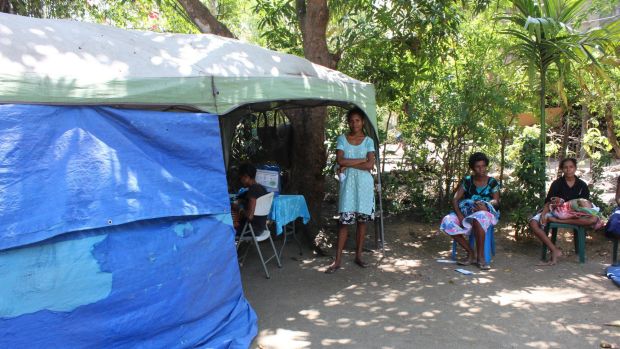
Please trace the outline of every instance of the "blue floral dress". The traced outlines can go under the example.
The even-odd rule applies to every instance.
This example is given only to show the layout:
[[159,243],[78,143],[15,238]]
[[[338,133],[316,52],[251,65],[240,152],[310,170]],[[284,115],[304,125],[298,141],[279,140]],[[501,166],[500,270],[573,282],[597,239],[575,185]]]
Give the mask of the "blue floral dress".
[[[358,214],[366,215],[372,218],[375,209],[374,192],[374,181],[370,172],[353,168],[346,168],[344,181],[340,181],[339,196],[339,212],[342,218],[343,214],[351,216]],[[359,145],[351,145],[348,141],[345,135],[340,135],[337,139],[337,144],[336,149],[344,151],[344,159],[363,159],[367,158],[369,152],[375,152],[375,148],[374,141],[367,135]]]

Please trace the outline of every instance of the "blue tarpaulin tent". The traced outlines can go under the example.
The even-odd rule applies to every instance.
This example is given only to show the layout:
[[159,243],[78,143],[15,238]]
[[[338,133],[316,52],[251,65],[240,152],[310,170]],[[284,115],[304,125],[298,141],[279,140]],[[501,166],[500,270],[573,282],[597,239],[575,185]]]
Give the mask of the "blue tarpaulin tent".
[[92,107],[67,107],[20,105],[0,105],[0,227],[0,348],[151,347],[172,348],[177,347],[246,348],[256,334],[256,316],[243,296],[235,250],[217,116],[203,113],[177,113]]

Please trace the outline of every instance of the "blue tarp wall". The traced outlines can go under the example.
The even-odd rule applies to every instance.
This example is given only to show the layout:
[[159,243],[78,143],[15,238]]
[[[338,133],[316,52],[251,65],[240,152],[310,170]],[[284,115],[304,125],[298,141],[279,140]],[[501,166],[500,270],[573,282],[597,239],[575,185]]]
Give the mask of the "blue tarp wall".
[[91,107],[66,107],[0,104],[0,348],[247,348],[257,332],[256,315],[244,297],[237,262],[217,116],[201,113],[178,113]]

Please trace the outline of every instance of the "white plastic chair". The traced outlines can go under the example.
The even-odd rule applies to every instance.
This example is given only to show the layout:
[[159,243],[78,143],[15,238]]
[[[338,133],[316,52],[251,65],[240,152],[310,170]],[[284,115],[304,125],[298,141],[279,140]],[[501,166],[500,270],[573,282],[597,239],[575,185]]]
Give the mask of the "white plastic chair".
[[[277,262],[278,267],[282,267],[275,245],[271,237],[271,234],[266,225],[263,231],[257,236],[249,220],[245,224],[238,241],[237,246],[237,252],[242,242],[249,242],[253,241],[264,269],[266,278],[271,278],[266,265],[270,261],[275,258]],[[269,193],[260,197],[256,200],[256,204],[254,212],[254,216],[267,216],[271,209],[274,193]],[[260,249],[259,243],[266,240],[269,240],[274,252],[274,255],[265,260]],[[249,245],[240,261],[242,266],[244,262],[250,247]]]

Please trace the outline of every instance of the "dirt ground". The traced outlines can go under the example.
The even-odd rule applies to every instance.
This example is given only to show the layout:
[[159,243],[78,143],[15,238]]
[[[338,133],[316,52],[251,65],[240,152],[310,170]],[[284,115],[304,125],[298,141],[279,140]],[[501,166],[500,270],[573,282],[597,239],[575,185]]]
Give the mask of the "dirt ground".
[[386,250],[384,259],[379,251],[366,253],[365,258],[374,265],[365,270],[354,264],[352,251],[345,254],[343,268],[330,276],[322,272],[331,261],[329,257],[316,257],[306,248],[300,257],[295,243],[287,244],[284,252],[282,269],[270,264],[271,279],[265,279],[256,252],[250,252],[247,261],[241,270],[245,294],[259,317],[259,333],[251,348],[567,348],[620,347],[620,327],[607,325],[620,322],[620,290],[601,273],[611,260],[611,243],[599,232],[588,234],[586,264],[579,264],[573,249],[572,234],[562,232],[557,239],[566,256],[555,267],[537,267],[542,247],[533,237],[515,242],[511,229],[500,224],[496,232],[497,252],[490,271],[481,271],[474,267],[464,267],[476,274],[463,275],[455,271],[456,265],[437,262],[438,259],[449,259],[451,245],[449,237],[437,234],[437,226],[415,223],[405,217],[391,217],[386,220]]

